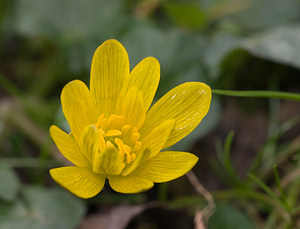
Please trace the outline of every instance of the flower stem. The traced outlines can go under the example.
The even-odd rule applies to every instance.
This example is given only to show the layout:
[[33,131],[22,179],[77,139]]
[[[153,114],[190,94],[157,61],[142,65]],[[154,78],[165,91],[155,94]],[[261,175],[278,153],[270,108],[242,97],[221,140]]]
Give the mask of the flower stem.
[[211,91],[215,94],[220,95],[230,96],[243,97],[265,98],[276,98],[288,100],[300,101],[300,94],[296,93],[285,92],[275,91],[241,91],[227,90],[223,90],[214,89]]

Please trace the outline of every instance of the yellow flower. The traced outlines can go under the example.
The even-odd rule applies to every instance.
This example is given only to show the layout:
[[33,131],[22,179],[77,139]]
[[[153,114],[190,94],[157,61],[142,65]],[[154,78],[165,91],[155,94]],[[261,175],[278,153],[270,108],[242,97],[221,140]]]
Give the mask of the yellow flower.
[[186,152],[168,151],[160,151],[171,146],[189,134],[200,122],[207,113],[209,109],[211,98],[211,88],[205,84],[197,82],[190,82],[179,85],[165,95],[149,109],[158,86],[160,75],[160,66],[158,61],[152,57],[145,58],[130,72],[128,55],[124,47],[117,40],[108,40],[98,47],[93,58],[91,68],[90,91],[82,81],[75,80],[67,84],[63,89],[61,95],[61,100],[63,112],[71,128],[71,134],[66,133],[54,125],[50,126],[50,133],[52,138],[64,157],[75,165],[51,169],[50,174],[54,180],[74,194],[82,198],[89,198],[98,194],[102,189],[107,178],[114,191],[125,193],[137,193],[151,188],[153,184],[173,180],[183,175],[193,167],[198,159],[195,155]]

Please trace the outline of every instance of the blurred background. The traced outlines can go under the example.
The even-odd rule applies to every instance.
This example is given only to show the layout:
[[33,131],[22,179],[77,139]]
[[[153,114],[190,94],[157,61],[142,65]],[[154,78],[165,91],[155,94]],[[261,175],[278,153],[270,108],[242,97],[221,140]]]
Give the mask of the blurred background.
[[[61,111],[60,94],[64,84],[77,78],[88,84],[92,56],[97,47],[108,38],[118,39],[128,51],[131,69],[146,56],[155,56],[161,64],[161,81],[155,100],[175,86],[188,81],[200,81],[209,84],[213,89],[236,90],[268,90],[300,93],[300,0],[77,0],[0,0],[0,228],[7,229],[69,229],[78,228],[143,229],[170,228],[177,229],[194,228],[194,214],[207,206],[205,198],[198,193],[186,177],[182,177],[166,184],[158,184],[152,189],[144,193],[132,195],[117,194],[107,185],[99,195],[89,200],[80,200],[61,188],[50,178],[48,170],[63,163],[60,154],[49,137],[49,126],[54,123],[68,131],[68,126]],[[300,134],[300,102],[274,99],[241,98],[213,95],[211,109],[197,129],[172,148],[195,153],[200,160],[193,170],[201,183],[207,188],[214,198],[216,208],[212,216],[204,215],[204,222],[208,221],[208,229],[300,228]],[[203,228],[198,221],[195,228]]]

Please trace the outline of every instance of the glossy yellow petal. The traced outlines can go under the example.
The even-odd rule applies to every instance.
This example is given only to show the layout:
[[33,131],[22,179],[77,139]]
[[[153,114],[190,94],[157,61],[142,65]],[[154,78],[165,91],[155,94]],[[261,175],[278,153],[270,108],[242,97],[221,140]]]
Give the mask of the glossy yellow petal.
[[170,146],[174,144],[183,138],[191,132],[200,122],[207,113],[209,109],[211,100],[211,90],[209,86],[203,83],[197,82],[189,82],[180,85],[176,87],[170,91],[165,95],[156,103],[151,107],[147,114],[145,122],[141,130],[140,131],[141,135],[147,135],[153,127],[158,125],[165,120],[174,119],[176,123],[164,147],[165,148]]
[[122,158],[118,151],[113,147],[107,147],[103,152],[99,152],[95,157],[93,167],[93,171],[98,173],[110,175],[119,175],[124,167],[126,165],[122,162]]
[[112,188],[113,189],[118,192],[123,193],[137,193],[145,191],[153,187],[154,183],[141,177],[134,176],[128,175],[130,176],[114,176],[107,178],[109,179],[109,183]]
[[[127,53],[124,47],[116,40],[106,40],[102,45],[98,47],[94,54],[91,67],[91,74],[90,85],[91,95],[94,102],[99,109],[101,109],[101,104],[104,101],[110,101],[110,107],[113,107],[116,100],[122,87],[124,82],[128,79],[130,69],[129,66],[129,61]],[[107,111],[101,111],[104,113]],[[108,103],[104,102],[106,104]]]
[[94,156],[98,153],[99,149],[99,137],[97,128],[93,125],[90,125],[85,128],[85,129],[79,140],[79,146],[82,153],[83,154],[86,156],[92,165],[94,158]]
[[59,150],[63,155],[63,156],[75,165],[79,166],[80,167],[88,167],[91,165],[90,164],[86,157],[83,155],[81,153],[77,143],[76,143],[72,137],[57,127],[53,125],[50,128],[50,134],[52,138]]
[[154,157],[146,161],[139,166],[132,174],[157,183],[170,181],[179,177],[191,170],[198,160],[198,157],[190,153],[174,151],[164,151],[159,153]]
[[163,149],[164,146],[169,137],[170,134],[173,129],[175,124],[175,120],[168,120],[164,121],[150,132],[147,136],[141,139],[141,140],[143,143],[143,148],[149,148],[151,152],[150,157],[150,158],[154,156]]
[[123,95],[124,97],[128,90],[134,86],[142,93],[143,100],[144,102],[144,106],[145,112],[147,111],[151,104],[159,83],[160,77],[160,65],[158,61],[158,60],[153,57],[147,57],[140,62],[131,72],[128,81],[125,83],[127,83],[122,90],[122,97]]
[[143,97],[141,92],[137,90],[137,87],[133,86],[135,87],[130,88],[126,94],[125,97],[121,98],[118,99],[116,107],[116,113],[119,114],[123,115],[125,118],[125,123],[134,126],[138,129],[141,127],[144,122],[146,116],[145,111],[143,100]]
[[55,181],[78,197],[83,198],[90,198],[98,194],[102,189],[104,185],[105,181],[105,177],[94,173],[90,169],[84,168],[80,168],[76,166],[69,166],[65,167],[57,168],[50,170],[50,174]]
[[95,113],[93,107],[92,101],[91,100],[90,93],[87,87],[83,82],[78,80],[74,80],[67,84],[63,89],[61,95],[62,110],[69,124],[74,137],[78,140],[80,135],[83,130],[87,125],[96,121]]

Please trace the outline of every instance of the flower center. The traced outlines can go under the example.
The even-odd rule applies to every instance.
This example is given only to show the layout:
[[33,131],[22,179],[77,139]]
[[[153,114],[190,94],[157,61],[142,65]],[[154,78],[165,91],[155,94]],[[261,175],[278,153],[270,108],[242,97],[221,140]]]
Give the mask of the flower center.
[[126,124],[123,115],[117,115],[113,114],[106,118],[102,113],[97,121],[95,125],[98,130],[99,140],[99,157],[95,156],[93,167],[94,172],[96,172],[108,175],[117,175],[121,173],[125,166],[131,164],[136,158],[136,154],[139,149],[141,149],[142,144],[140,140],[139,142],[140,135],[136,127]]

